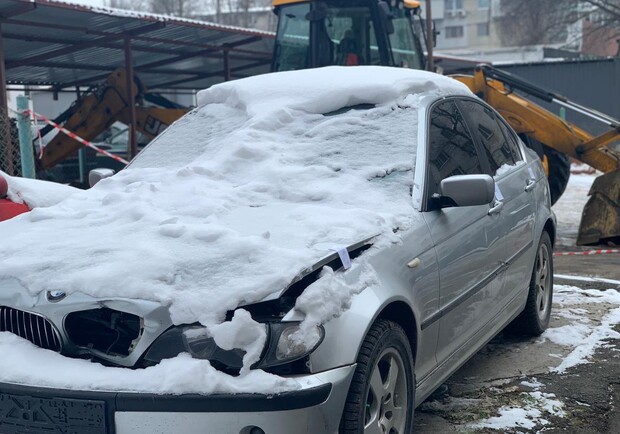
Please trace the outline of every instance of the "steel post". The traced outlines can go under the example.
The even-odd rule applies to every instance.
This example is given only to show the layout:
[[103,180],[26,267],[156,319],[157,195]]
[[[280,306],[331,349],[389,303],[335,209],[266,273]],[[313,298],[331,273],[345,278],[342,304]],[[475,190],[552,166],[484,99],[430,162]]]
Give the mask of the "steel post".
[[426,22],[427,44],[427,70],[434,72],[435,68],[433,55],[434,33],[432,18],[431,5],[431,0],[426,0]]
[[36,178],[32,140],[32,135],[30,117],[27,111],[29,110],[29,99],[25,96],[21,95],[16,97],[17,108],[19,113],[17,116],[17,120],[22,171],[22,177],[34,179]]

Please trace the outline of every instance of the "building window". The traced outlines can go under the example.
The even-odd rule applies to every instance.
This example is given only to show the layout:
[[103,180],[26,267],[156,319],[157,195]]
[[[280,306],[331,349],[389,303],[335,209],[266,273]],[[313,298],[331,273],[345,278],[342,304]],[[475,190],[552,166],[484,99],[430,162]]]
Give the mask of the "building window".
[[462,26],[447,26],[445,29],[445,34],[447,39],[458,38],[460,38],[464,36],[464,27]]
[[489,24],[488,22],[484,23],[478,23],[477,26],[477,36],[481,37],[485,36],[489,36],[490,33]]
[[478,0],[478,9],[488,9],[489,7],[489,0]]
[[463,10],[463,0],[445,0],[445,11]]

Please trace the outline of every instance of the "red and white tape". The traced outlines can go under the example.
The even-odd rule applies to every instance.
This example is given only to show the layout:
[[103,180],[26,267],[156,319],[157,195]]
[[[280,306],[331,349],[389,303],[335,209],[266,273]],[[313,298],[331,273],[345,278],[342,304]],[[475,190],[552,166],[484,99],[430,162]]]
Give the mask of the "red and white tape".
[[605,254],[620,253],[620,249],[599,249],[597,250],[593,250],[572,252],[555,252],[552,256],[572,256],[581,255],[585,256]]
[[74,133],[59,125],[53,121],[44,116],[37,113],[31,110],[25,110],[24,114],[28,115],[32,115],[35,120],[38,118],[49,124],[60,131],[82,144],[95,150],[110,158],[111,158],[126,165],[130,163],[126,160],[103,149],[100,148],[88,141],[80,137]]

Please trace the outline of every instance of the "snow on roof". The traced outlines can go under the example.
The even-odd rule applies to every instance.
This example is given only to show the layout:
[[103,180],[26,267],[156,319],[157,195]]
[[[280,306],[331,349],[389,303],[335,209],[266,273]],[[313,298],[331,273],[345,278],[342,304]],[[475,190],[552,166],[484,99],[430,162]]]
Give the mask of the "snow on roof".
[[383,104],[408,94],[418,94],[424,92],[440,91],[471,95],[471,91],[463,84],[451,78],[424,71],[401,68],[389,68],[376,66],[342,67],[333,66],[318,69],[283,72],[278,74],[276,80],[272,74],[259,75],[245,79],[220,84],[198,93],[198,104],[225,103],[233,107],[245,108],[251,116],[267,115],[275,108],[279,110],[283,107],[302,110],[308,113],[327,113],[344,107],[362,104]]

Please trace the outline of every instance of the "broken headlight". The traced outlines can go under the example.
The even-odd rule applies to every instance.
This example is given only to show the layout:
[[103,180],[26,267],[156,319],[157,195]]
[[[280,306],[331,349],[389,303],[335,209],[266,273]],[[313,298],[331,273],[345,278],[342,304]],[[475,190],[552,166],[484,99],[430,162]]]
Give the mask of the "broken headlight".
[[[144,357],[145,362],[149,364],[155,364],[166,358],[172,358],[183,352],[188,352],[193,358],[206,359],[215,364],[220,364],[227,368],[240,369],[243,364],[244,351],[239,349],[225,350],[217,346],[213,338],[206,333],[206,329],[201,326],[181,326],[171,328],[160,336],[153,344]],[[322,326],[312,326],[302,334],[299,322],[275,322],[273,323],[265,323],[267,334],[266,344],[260,359],[252,368],[268,368],[289,363],[307,356],[315,350],[322,341],[324,336],[324,330]]]

